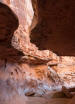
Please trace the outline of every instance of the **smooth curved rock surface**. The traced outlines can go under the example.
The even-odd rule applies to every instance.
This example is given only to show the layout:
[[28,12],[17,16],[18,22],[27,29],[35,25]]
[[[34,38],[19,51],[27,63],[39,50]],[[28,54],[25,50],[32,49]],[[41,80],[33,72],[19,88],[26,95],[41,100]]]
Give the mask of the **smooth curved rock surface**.
[[[37,45],[31,43],[30,40],[31,30],[35,27],[37,23],[41,21],[41,16],[39,20],[38,21],[39,14],[37,14],[39,10],[39,6],[36,4],[40,3],[34,0],[24,0],[19,2],[19,0],[0,0],[0,8],[3,8],[1,9],[0,10],[0,22],[3,24],[0,24],[0,28],[1,32],[0,37],[0,79],[1,85],[0,87],[4,86],[4,87],[1,91],[3,97],[5,97],[5,96],[8,91],[8,96],[10,95],[11,91],[12,88],[13,90],[13,97],[15,93],[19,95],[25,96],[26,95],[42,96],[48,92],[52,90],[62,90],[62,86],[64,86],[67,88],[75,87],[75,57],[63,56],[59,56],[54,53],[50,50],[39,50],[39,48],[35,46]],[[7,28],[8,26],[8,30]]]

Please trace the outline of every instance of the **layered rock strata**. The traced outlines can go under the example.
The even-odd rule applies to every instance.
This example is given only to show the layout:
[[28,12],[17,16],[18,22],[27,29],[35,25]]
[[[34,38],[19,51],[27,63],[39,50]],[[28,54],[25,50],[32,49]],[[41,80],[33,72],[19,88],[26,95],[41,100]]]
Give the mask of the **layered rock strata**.
[[19,0],[0,0],[0,79],[1,83],[9,86],[15,90],[16,92],[20,94],[33,95],[37,96],[38,95],[42,95],[48,91],[51,90],[58,90],[62,89],[62,86],[71,87],[75,87],[75,57],[63,56],[59,56],[54,53],[50,50],[39,50],[37,46],[36,48],[36,45],[30,42],[30,37],[32,29],[35,27],[37,23],[41,21],[39,18],[39,14],[37,14],[39,9],[38,8],[38,1],[32,0],[24,0],[19,2]]

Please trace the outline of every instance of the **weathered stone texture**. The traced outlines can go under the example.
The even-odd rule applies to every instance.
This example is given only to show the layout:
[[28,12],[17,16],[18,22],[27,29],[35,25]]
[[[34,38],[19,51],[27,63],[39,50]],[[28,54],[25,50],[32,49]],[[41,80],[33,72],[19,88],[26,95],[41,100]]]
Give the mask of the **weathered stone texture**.
[[[62,86],[66,86],[66,88],[75,87],[75,57],[63,56],[59,56],[55,53],[54,53],[50,50],[39,50],[39,48],[35,46],[37,45],[31,43],[30,38],[30,34],[32,38],[31,30],[36,26],[37,23],[38,23],[39,28],[37,29],[37,27],[35,28],[34,35],[36,36],[38,31],[40,36],[42,36],[42,32],[46,34],[46,32],[48,32],[50,28],[49,27],[53,25],[54,29],[54,30],[52,31],[57,32],[55,28],[57,26],[54,24],[53,17],[56,17],[57,19],[61,19],[60,21],[63,23],[62,15],[57,15],[59,16],[57,17],[53,15],[52,16],[51,18],[49,17],[46,18],[46,13],[48,17],[50,15],[52,14],[48,14],[49,12],[47,12],[49,9],[53,10],[50,13],[55,13],[55,11],[54,9],[50,8],[51,7],[50,1],[48,7],[46,3],[46,11],[42,11],[43,8],[45,8],[40,1],[38,2],[34,0],[21,0],[23,1],[17,0],[0,0],[0,77],[1,83],[5,83],[11,88],[13,88],[19,95],[22,94],[30,95],[29,94],[37,96],[45,94],[47,91],[54,90],[58,90],[62,89]],[[44,21],[42,18],[46,19],[47,24],[49,24],[47,29],[46,27],[44,27],[45,24],[43,24],[42,23],[40,24],[41,19],[44,23]],[[50,21],[48,23],[48,21],[50,18],[53,22],[50,25]],[[58,23],[57,28],[60,27],[61,24],[59,24]],[[45,40],[43,41],[45,42],[41,44],[42,47],[42,44],[46,45]],[[42,42],[40,37],[38,42]],[[62,29],[60,29],[60,35],[63,34],[61,33]],[[58,10],[56,13],[58,14],[59,12],[58,7],[57,9]],[[40,28],[40,29],[43,29],[41,31],[37,30]],[[41,28],[41,24],[42,24],[43,25],[43,27]],[[55,2],[53,2],[53,5],[55,5]],[[60,44],[60,40],[58,43]],[[45,37],[43,38],[46,39]],[[41,4],[41,8],[40,6]]]

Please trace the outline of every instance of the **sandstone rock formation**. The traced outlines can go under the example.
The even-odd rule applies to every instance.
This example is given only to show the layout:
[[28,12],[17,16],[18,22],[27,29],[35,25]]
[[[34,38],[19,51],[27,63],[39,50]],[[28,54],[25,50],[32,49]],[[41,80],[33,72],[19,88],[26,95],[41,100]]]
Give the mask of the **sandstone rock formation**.
[[57,0],[58,1],[50,0],[37,0],[38,2],[38,9],[39,19],[40,17],[38,25],[35,28],[32,32],[31,37],[31,41],[36,44],[39,48],[41,50],[47,49],[52,50],[56,53],[61,56],[61,55],[64,56],[75,56],[75,34],[74,36],[75,32],[74,30],[75,18],[74,20],[75,16],[74,12],[75,6],[75,2],[74,0],[64,1],[66,0],[61,1]]
[[[58,28],[59,28],[59,32],[61,36],[61,39],[64,32],[63,33],[62,30],[63,24],[60,28],[60,25],[62,24],[57,24],[57,28],[55,28],[56,26],[54,25],[55,21],[50,24],[50,23],[49,19],[54,20],[51,18],[53,17],[57,17],[55,16],[48,12],[51,6],[51,4],[49,0],[46,2],[46,7],[44,7],[42,3],[45,3],[45,0],[43,2],[39,0],[21,0],[23,1],[15,0],[0,0],[0,80],[1,86],[8,86],[3,89],[4,90],[6,90],[7,87],[14,90],[15,92],[16,93],[20,95],[28,95],[41,96],[49,91],[54,90],[61,90],[63,85],[64,86],[67,88],[75,87],[75,56],[59,56],[48,48],[44,48],[43,43],[45,46],[45,47],[49,45],[49,43],[47,44],[45,44],[46,34],[51,32],[49,26],[52,26],[53,24],[54,30],[53,30],[56,34],[60,35],[58,33]],[[62,20],[63,16],[63,14],[56,19],[60,19],[61,23],[62,23],[67,20]],[[7,92],[2,92],[0,93],[4,94],[8,92],[10,93],[11,92],[7,90]],[[43,40],[41,40],[41,36],[45,35]],[[39,50],[39,48],[41,49],[42,46],[42,49],[46,49],[48,50]],[[48,1],[49,1],[50,6],[48,8]],[[45,11],[43,11],[44,8],[48,9]],[[60,42],[60,36],[57,37],[59,37],[58,41]],[[55,13],[54,9],[51,13]],[[47,22],[47,24],[46,26],[45,23],[42,22]],[[73,55],[74,55],[74,48],[73,50]],[[42,43],[39,45],[40,41]],[[54,2],[53,5],[56,5]],[[45,27],[47,26],[48,24],[48,28]],[[56,6],[55,6],[57,10],[58,10]],[[63,31],[64,31],[65,27],[64,27]],[[57,51],[60,47],[56,50]],[[52,10],[51,8],[50,12]],[[59,11],[56,12],[59,13]],[[53,43],[54,42],[50,43],[53,44]],[[47,13],[47,18],[46,16]],[[44,44],[43,42],[44,39]],[[74,42],[73,45],[74,47]],[[50,18],[49,16],[50,14]],[[42,34],[43,31],[43,35]],[[38,38],[37,36],[38,34]]]

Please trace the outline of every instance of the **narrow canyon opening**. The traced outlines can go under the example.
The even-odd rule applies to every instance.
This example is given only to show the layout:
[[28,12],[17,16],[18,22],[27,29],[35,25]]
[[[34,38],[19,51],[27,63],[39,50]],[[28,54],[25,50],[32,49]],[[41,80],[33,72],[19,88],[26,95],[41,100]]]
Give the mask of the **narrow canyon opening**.
[[[51,0],[38,0],[38,12],[36,11],[33,12],[37,12],[38,16],[38,22],[36,26],[32,31],[30,36],[31,38],[31,42],[35,44],[36,44],[36,45],[39,49],[40,50],[51,50],[55,53],[60,56],[75,56],[75,12],[74,14],[75,6],[75,1],[71,0],[67,1],[62,0],[64,1],[55,0],[57,1]],[[36,14],[35,19],[37,16]]]
[[0,0],[0,104],[34,104],[32,103],[39,104],[74,104],[75,97],[75,33],[74,27],[75,21],[74,19],[75,17],[74,11],[75,7],[75,1],[73,0],[21,0]]

